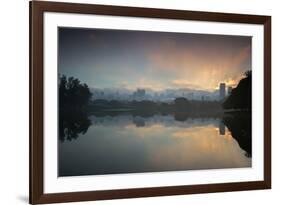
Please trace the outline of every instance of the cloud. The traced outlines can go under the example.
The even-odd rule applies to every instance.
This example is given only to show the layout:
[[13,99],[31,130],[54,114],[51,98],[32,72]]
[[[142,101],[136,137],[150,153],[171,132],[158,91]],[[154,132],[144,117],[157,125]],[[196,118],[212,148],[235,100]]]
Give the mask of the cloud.
[[135,90],[139,88],[151,90],[158,91],[166,90],[167,86],[161,82],[157,81],[158,80],[153,80],[147,79],[143,77],[142,77],[137,80],[138,81],[131,82],[125,81],[121,81],[121,83],[119,83],[119,85],[121,88],[125,88],[129,90]]
[[183,79],[175,79],[177,80],[172,80],[171,85],[173,86],[171,87],[182,88],[188,88],[196,90],[200,90],[204,88],[199,85],[197,85],[190,83],[190,81]]
[[164,72],[172,75],[176,77],[172,82],[172,86],[179,86],[209,89],[215,89],[221,81],[230,86],[235,86],[241,78],[245,71],[251,69],[251,45],[243,46],[233,49],[226,46],[225,47],[221,46],[220,47],[212,46],[206,48],[198,46],[188,47],[177,46],[177,45],[169,42],[147,52],[147,58],[151,65],[151,69],[153,69],[155,73],[160,72]]

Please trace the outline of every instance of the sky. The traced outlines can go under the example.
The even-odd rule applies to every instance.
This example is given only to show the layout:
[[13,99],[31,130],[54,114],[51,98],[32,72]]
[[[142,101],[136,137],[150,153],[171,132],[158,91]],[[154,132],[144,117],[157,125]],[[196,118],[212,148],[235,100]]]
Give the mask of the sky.
[[218,88],[219,83],[225,82],[227,86],[235,87],[239,81],[243,76],[244,72],[251,69],[251,36],[235,36],[185,33],[139,31],[96,29],[68,28],[59,27],[58,70],[59,74],[63,74],[69,77],[72,76],[79,79],[82,83],[86,83],[90,88],[124,88],[132,90],[139,88],[143,88],[158,91],[169,89],[186,88],[200,90],[213,91]]

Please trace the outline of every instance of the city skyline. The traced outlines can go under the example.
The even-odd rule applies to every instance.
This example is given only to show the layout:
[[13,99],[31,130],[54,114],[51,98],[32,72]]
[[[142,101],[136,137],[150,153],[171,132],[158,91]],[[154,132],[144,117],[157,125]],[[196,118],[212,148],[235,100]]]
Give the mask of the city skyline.
[[225,83],[225,87],[235,87],[243,75],[245,71],[251,70],[251,37],[201,34],[176,33],[114,30],[97,29],[59,28],[59,74],[77,77],[82,82],[88,84],[89,87],[101,89],[106,88],[115,88],[131,90],[144,89],[148,90],[161,91],[169,89],[178,89],[185,88],[213,92],[219,89],[220,83]]
[[183,97],[189,100],[210,101],[217,101],[222,100],[231,95],[232,87],[230,86],[226,88],[224,83],[220,83],[220,89],[212,92],[208,91],[191,90],[183,88],[179,89],[173,89],[161,91],[155,91],[138,88],[132,91],[121,89],[115,88],[117,89],[107,89],[109,88],[100,89],[90,88],[91,93],[93,94],[92,99],[95,100],[103,99],[104,100],[112,100],[129,101],[133,101],[131,100],[137,101],[148,100],[156,102],[173,102],[175,98]]

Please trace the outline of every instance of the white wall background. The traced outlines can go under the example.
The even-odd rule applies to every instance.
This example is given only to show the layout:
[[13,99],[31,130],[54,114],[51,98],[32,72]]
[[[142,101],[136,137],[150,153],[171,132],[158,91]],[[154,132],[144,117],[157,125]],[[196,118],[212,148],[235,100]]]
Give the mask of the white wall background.
[[[28,203],[28,103],[28,84],[29,80],[28,73],[28,24],[28,1],[24,0],[7,0],[1,2],[0,53],[1,74],[0,81],[0,94],[1,98],[0,103],[0,126],[1,130],[0,139],[0,158],[1,162],[0,175],[0,204],[15,205]],[[248,203],[257,205],[262,204],[280,204],[281,184],[281,164],[280,160],[281,152],[281,136],[278,131],[280,108],[281,102],[280,89],[281,64],[280,60],[281,52],[279,48],[281,45],[281,6],[278,1],[274,0],[161,0],[79,0],[74,0],[71,2],[81,2],[101,4],[163,8],[193,10],[225,12],[263,14],[272,16],[273,38],[272,44],[273,98],[273,121],[272,126],[273,136],[272,150],[273,160],[273,186],[272,190],[260,191],[250,191],[227,193],[201,194],[196,195],[174,196],[147,198],[115,200],[94,202],[72,203],[71,204],[123,205],[136,204],[134,205],[147,204],[199,204],[220,205],[224,204],[233,205]]]

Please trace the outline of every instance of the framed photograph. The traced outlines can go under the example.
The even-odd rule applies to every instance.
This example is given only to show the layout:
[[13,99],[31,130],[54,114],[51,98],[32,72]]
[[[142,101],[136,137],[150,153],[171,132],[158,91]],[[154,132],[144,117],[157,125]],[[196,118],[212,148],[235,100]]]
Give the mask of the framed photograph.
[[233,191],[271,188],[271,16],[266,16],[142,8],[32,1],[30,5],[30,203],[35,204],[172,195]]

